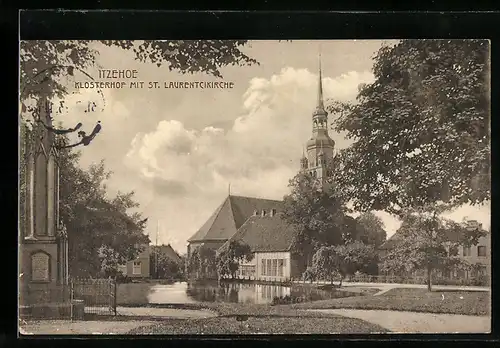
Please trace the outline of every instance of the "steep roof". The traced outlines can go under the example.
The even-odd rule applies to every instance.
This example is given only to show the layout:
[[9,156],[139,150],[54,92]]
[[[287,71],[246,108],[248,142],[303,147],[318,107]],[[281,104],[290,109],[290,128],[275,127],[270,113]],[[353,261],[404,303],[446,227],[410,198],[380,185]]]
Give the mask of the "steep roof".
[[260,211],[264,210],[268,211],[281,208],[282,203],[281,201],[258,198],[251,197],[235,196],[229,195],[197,232],[188,240],[188,242],[210,240],[226,240],[233,236],[246,220],[254,214],[254,211]]
[[297,232],[294,228],[282,219],[279,213],[274,216],[252,216],[239,228],[237,232],[230,240],[240,241],[246,244],[248,244],[253,252],[269,252],[288,251],[292,244],[294,238]]
[[176,262],[180,262],[181,260],[181,258],[178,253],[174,250],[170,244],[167,245],[153,246],[153,249],[158,248],[160,252],[161,253],[165,254],[168,257],[173,261]]

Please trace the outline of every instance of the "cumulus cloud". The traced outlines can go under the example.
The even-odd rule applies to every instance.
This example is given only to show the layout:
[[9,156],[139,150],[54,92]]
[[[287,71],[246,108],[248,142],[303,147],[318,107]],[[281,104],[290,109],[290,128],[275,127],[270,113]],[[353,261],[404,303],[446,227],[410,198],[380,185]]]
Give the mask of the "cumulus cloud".
[[[280,199],[287,191],[288,180],[297,172],[303,145],[311,135],[310,120],[316,103],[318,76],[305,69],[284,68],[280,73],[269,78],[255,78],[251,80],[242,100],[242,113],[227,130],[211,126],[200,130],[187,129],[181,122],[174,120],[174,115],[165,115],[165,120],[161,121],[153,132],[137,134],[127,155],[127,164],[139,172],[147,180],[155,182],[159,185],[164,181],[177,183],[186,189],[185,193],[203,199],[203,195],[212,195],[227,191],[230,182],[234,193]],[[373,78],[370,73],[351,72],[336,78],[325,78],[323,82],[325,98],[333,98],[345,101],[351,100],[356,96],[358,84],[370,82]],[[344,147],[346,143],[343,137],[333,134],[337,144]]]

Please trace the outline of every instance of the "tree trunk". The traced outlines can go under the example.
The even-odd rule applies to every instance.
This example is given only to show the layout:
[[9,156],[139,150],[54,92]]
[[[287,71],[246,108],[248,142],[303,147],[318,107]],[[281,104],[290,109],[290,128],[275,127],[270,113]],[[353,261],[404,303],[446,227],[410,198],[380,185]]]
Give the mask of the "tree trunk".
[[427,288],[430,293],[432,290],[432,269],[433,268],[429,267],[427,269]]

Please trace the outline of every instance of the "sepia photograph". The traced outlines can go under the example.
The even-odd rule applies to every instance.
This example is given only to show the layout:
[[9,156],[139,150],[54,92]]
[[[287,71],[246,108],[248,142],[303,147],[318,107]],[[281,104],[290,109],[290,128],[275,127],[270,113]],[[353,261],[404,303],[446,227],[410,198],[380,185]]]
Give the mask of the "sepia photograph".
[[19,336],[50,335],[212,335],[491,333],[491,221],[490,41],[479,39],[403,39],[393,40],[30,40],[19,43],[19,187],[18,318]]

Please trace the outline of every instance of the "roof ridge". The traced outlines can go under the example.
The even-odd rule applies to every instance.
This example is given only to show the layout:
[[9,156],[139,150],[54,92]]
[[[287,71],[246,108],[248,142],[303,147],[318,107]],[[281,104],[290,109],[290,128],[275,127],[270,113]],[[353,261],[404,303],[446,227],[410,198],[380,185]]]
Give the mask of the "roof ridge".
[[278,202],[283,202],[283,200],[279,200],[275,199],[266,198],[251,196],[233,195],[232,194],[227,197],[244,198],[255,199],[271,201]]

